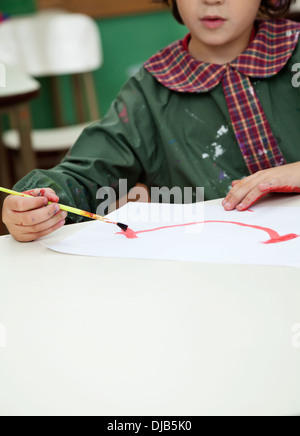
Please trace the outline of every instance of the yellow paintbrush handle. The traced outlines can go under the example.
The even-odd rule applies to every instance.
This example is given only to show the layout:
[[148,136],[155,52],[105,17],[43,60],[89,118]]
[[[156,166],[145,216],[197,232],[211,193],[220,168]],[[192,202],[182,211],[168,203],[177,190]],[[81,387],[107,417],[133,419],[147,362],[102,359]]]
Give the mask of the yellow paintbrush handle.
[[10,195],[15,195],[19,196],[24,197],[32,198],[32,196],[25,194],[15,191],[10,190],[2,187],[0,187],[0,191]]
[[[64,205],[58,204],[61,210],[85,217],[87,217],[91,219],[97,220],[110,224],[114,224],[121,228],[122,230],[126,232],[128,228],[128,226],[124,224],[115,222],[112,221],[107,218],[88,212],[79,209]],[[23,197],[32,198],[33,196],[15,191],[0,187],[0,192],[3,192],[10,195],[14,195]],[[53,202],[48,202],[48,204],[53,204]]]
[[72,207],[64,205],[59,204],[61,210],[67,211],[67,212],[71,213],[85,217],[92,218],[90,219],[99,220],[107,223],[118,224],[110,220],[104,217],[88,212]]
[[[95,219],[100,220],[106,222],[112,222],[105,218],[85,211],[72,207],[60,204],[57,205],[59,205],[61,210],[67,211],[67,212],[82,216],[92,218],[90,219]],[[0,186],[0,191],[10,195],[14,195],[28,198],[32,198],[32,196],[30,195],[11,190],[1,187]],[[52,204],[54,202],[48,202],[48,204]]]

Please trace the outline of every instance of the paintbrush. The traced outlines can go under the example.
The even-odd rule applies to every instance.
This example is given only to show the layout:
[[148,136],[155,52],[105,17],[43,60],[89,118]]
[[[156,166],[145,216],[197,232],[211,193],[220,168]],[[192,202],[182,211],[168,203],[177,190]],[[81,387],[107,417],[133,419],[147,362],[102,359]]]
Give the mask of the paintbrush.
[[[92,219],[100,221],[105,223],[117,225],[122,231],[126,232],[128,228],[128,226],[124,224],[118,222],[114,222],[110,220],[109,219],[93,213],[88,212],[72,207],[60,204],[59,203],[60,209],[71,213]],[[0,191],[7,194],[11,195],[15,195],[23,197],[32,198],[33,196],[4,188],[0,187]],[[52,204],[54,203],[49,201],[48,204]]]

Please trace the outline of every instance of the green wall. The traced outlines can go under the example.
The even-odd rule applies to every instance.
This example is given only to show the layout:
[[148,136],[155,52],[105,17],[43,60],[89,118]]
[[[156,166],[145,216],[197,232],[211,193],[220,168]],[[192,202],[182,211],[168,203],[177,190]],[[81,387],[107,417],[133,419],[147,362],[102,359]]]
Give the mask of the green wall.
[[[104,63],[101,69],[94,74],[98,99],[102,115],[107,111],[112,101],[132,72],[158,50],[174,40],[183,37],[188,31],[177,23],[169,12],[158,12],[149,14],[97,20],[102,39],[104,54]],[[54,125],[51,101],[51,93],[47,77],[41,80],[42,88],[41,94],[32,104],[33,119],[35,128],[46,128]],[[34,11],[34,0],[0,0],[0,10],[12,14],[26,13]],[[70,124],[75,122],[73,107],[72,93],[68,77],[62,77],[61,81],[63,93],[65,123]]]
[[160,49],[174,40],[182,37],[187,33],[186,29],[175,21],[170,13],[166,12],[127,17],[115,19],[99,20],[98,23],[103,40],[104,56],[104,64],[102,68],[96,75],[97,88],[99,91],[99,97],[104,109],[107,109],[112,99],[120,89],[124,82],[129,78],[131,69],[141,65],[153,54]]
[[35,0],[0,0],[0,11],[13,15],[27,13],[34,12],[36,8],[35,4]]

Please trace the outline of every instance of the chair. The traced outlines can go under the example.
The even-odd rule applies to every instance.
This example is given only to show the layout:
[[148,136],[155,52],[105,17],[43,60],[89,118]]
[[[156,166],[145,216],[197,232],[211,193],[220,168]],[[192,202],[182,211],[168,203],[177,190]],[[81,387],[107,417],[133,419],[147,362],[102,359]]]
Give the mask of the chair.
[[[0,64],[0,115],[4,114],[9,115],[15,124],[22,146],[21,150],[24,170],[30,170],[32,163],[35,159],[35,155],[31,143],[31,121],[29,105],[29,101],[38,95],[40,87],[39,83],[18,68],[11,66]],[[7,153],[7,149],[3,146],[2,139],[2,124],[0,119],[0,186],[10,187],[13,183],[9,167],[9,161]],[[2,213],[2,202],[5,198],[1,193],[0,198],[0,235],[6,233],[5,229],[2,223],[1,217]]]
[[[1,64],[5,85],[0,87],[0,115],[5,114],[9,115],[13,124],[16,128],[15,135],[18,141],[22,143],[22,147],[20,151],[22,158],[24,170],[28,171],[32,168],[32,164],[35,163],[35,156],[32,148],[31,135],[31,118],[30,114],[29,101],[34,98],[39,94],[40,87],[39,83],[17,67]],[[8,172],[8,164],[7,153],[3,146],[2,138],[0,136],[0,165],[1,169],[0,178],[0,183],[9,187],[12,181]],[[2,130],[2,126],[0,122],[0,134]]]
[[[32,145],[35,152],[52,152],[65,151],[71,147],[77,139],[83,129],[92,121],[100,118],[92,72],[100,68],[103,62],[103,57],[101,39],[98,27],[91,18],[81,14],[75,14],[55,10],[14,18],[3,23],[0,27],[0,62],[16,65],[36,78],[43,77],[51,77],[53,103],[56,122],[55,128],[32,131]],[[78,125],[64,126],[63,117],[60,100],[59,76],[70,75],[73,83]],[[15,129],[4,133],[3,138],[4,145],[11,150],[20,150],[23,146]],[[34,158],[29,166],[32,170],[36,167]],[[85,114],[85,106],[89,111],[88,123]]]

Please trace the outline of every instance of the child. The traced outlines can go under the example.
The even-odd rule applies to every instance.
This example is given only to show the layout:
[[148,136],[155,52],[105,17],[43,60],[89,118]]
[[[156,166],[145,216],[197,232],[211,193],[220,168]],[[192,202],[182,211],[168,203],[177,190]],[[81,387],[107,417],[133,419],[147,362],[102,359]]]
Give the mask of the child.
[[[170,5],[176,18],[187,26],[190,33],[184,40],[175,42],[148,60],[139,73],[129,80],[103,119],[85,130],[71,151],[60,165],[51,170],[35,170],[18,183],[15,188],[20,191],[32,190],[33,199],[9,197],[4,202],[3,220],[11,234],[19,241],[32,241],[50,233],[64,225],[66,216],[55,203],[44,208],[48,200],[69,204],[85,210],[96,211],[99,202],[96,193],[101,186],[118,189],[119,179],[127,179],[128,190],[140,182],[150,187],[204,187],[206,200],[225,197],[223,204],[225,210],[245,210],[259,198],[270,192],[300,192],[300,96],[296,73],[300,57],[299,37],[300,24],[280,18],[290,7],[292,0],[160,0]],[[268,15],[269,19],[257,20],[258,13]],[[71,217],[75,222],[79,217]]]

